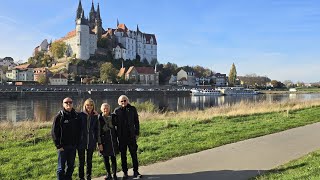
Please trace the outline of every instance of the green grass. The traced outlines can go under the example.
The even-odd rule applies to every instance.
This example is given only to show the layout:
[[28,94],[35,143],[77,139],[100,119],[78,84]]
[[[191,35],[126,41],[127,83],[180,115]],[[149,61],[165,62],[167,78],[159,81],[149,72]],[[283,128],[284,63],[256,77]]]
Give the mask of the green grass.
[[251,179],[260,180],[299,180],[301,179],[316,180],[320,179],[320,150],[318,150],[296,160],[294,160],[284,165],[282,165],[260,176]]
[[[320,106],[298,110],[293,110],[288,113],[286,111],[230,117],[225,116],[195,120],[186,117],[186,120],[166,119],[155,121],[141,121],[141,133],[138,142],[139,147],[138,154],[140,165],[145,165],[161,161],[215,147],[230,143],[277,132],[296,127],[317,122],[320,122]],[[54,179],[56,175],[57,157],[56,151],[50,136],[50,127],[41,127],[43,128],[27,129],[16,128],[10,129],[2,128],[0,134],[0,176],[4,179]],[[93,163],[93,176],[104,176],[104,168],[102,158],[95,152]],[[118,164],[118,170],[120,170],[120,158],[117,156]],[[77,167],[73,176],[76,177],[78,172]],[[128,158],[128,165],[132,166],[130,158]]]

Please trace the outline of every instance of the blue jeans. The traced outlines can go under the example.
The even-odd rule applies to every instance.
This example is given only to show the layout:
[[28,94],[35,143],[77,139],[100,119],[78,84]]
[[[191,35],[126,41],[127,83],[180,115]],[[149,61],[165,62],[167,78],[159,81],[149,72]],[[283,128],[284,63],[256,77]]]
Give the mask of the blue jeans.
[[[76,148],[72,146],[65,146],[64,149],[64,151],[58,151],[58,163],[57,176],[58,180],[71,180],[74,169],[74,165],[76,153]],[[67,165],[67,170],[66,167],[66,163]]]

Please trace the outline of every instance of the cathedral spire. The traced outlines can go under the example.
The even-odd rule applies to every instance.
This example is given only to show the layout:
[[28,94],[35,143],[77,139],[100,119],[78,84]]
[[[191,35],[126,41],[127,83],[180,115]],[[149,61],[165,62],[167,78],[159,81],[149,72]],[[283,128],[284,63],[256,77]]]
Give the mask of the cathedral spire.
[[101,20],[100,14],[100,10],[99,3],[98,3],[96,15],[96,18]]
[[137,33],[140,32],[138,25],[137,23]]
[[81,14],[83,10],[81,2],[81,0],[79,0],[79,2],[77,10],[76,20],[80,18],[81,18]]
[[119,21],[117,17],[117,28],[119,25]]
[[93,12],[95,12],[94,4],[93,0],[92,0],[92,4],[91,8],[90,13]]

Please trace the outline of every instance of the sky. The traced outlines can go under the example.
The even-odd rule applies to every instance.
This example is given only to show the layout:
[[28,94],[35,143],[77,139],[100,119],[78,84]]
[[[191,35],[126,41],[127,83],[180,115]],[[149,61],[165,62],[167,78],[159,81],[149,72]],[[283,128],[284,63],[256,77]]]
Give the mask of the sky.
[[[117,19],[131,30],[135,30],[138,24],[140,31],[156,35],[158,47],[158,63],[165,63],[170,62],[182,66],[188,65],[193,66],[199,65],[211,69],[216,72],[228,74],[233,62],[236,67],[238,75],[242,76],[250,74],[255,74],[261,76],[266,76],[273,80],[283,81],[288,80],[295,82],[320,82],[320,1],[314,0],[187,0],[124,0],[120,1],[100,0],[93,0],[95,7],[100,4],[101,17],[104,28],[116,28]],[[0,5],[0,58],[13,57],[15,61],[25,61],[32,55],[33,49],[45,39],[52,40],[59,39],[75,28],[75,17],[79,0],[1,0]],[[81,0],[86,16],[88,16],[91,6],[92,0]]]

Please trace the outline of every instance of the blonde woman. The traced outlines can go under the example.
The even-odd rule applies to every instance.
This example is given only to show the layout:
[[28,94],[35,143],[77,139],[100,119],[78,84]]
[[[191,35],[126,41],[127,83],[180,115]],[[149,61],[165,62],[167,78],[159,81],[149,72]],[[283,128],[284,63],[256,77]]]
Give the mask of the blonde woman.
[[86,173],[86,178],[87,180],[91,180],[92,168],[92,159],[93,153],[97,146],[97,143],[101,143],[100,139],[99,124],[97,113],[95,111],[95,106],[94,101],[90,98],[84,102],[83,106],[83,110],[79,115],[81,122],[81,139],[78,147],[79,165],[79,176],[80,180],[84,180],[84,165],[86,161],[87,170]]
[[128,96],[122,95],[118,98],[119,107],[114,110],[115,118],[115,123],[117,128],[117,132],[119,143],[119,147],[121,154],[121,160],[123,175],[123,179],[128,179],[127,155],[127,149],[129,149],[132,160],[133,168],[133,175],[134,179],[138,179],[143,176],[138,172],[138,163],[137,150],[138,146],[137,144],[137,140],[139,136],[139,132],[140,128],[138,115],[137,111],[135,107],[130,105]]
[[114,116],[111,116],[110,111],[110,105],[107,103],[103,103],[101,106],[101,110],[102,112],[98,117],[100,125],[100,132],[101,144],[99,144],[99,150],[100,152],[103,156],[105,167],[107,174],[105,178],[103,179],[107,180],[111,180],[112,179],[110,167],[109,158],[111,159],[113,175],[113,179],[116,180],[117,178],[116,171],[117,173],[117,165],[116,156],[119,152],[118,146],[118,142],[117,138],[116,131],[114,124]]

